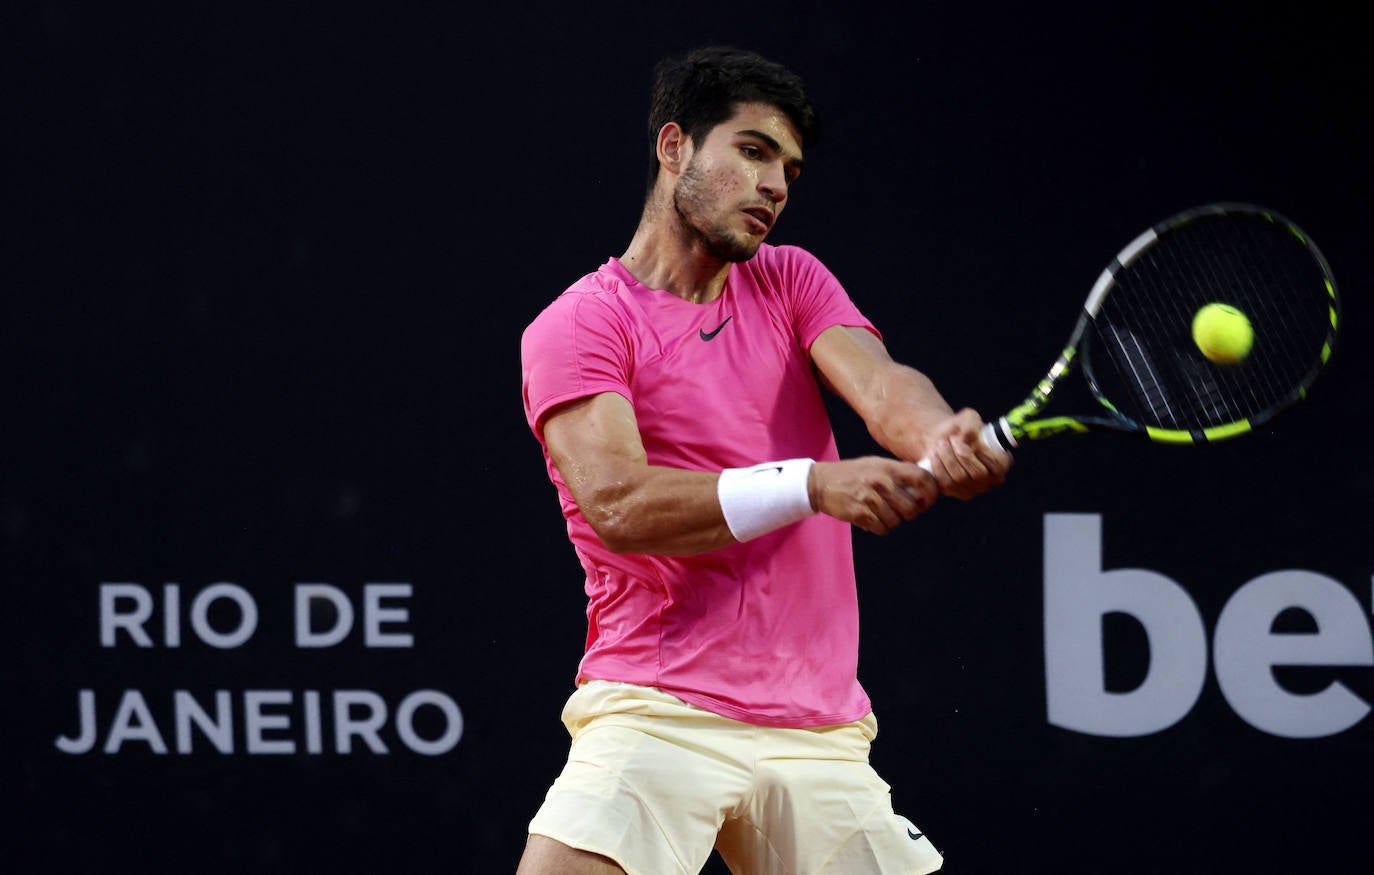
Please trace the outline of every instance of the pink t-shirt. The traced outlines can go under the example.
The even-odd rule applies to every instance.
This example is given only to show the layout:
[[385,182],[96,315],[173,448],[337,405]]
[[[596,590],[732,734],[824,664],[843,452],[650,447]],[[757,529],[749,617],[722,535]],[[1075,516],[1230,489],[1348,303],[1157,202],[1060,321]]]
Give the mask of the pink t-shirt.
[[542,418],[558,404],[604,392],[618,392],[633,404],[649,464],[710,471],[798,457],[827,461],[839,456],[808,351],[816,336],[835,324],[872,329],[831,272],[800,247],[763,245],[752,260],[732,266],[723,293],[713,302],[698,305],[641,284],[614,258],[570,287],[534,320],[521,338],[525,416],[544,449],[548,474],[557,489],[570,538],[586,573],[588,636],[577,680],[604,679],[656,687],[714,713],[763,726],[817,726],[858,720],[870,711],[870,701],[857,679],[858,615],[850,525],[820,514],[744,543],[684,558],[608,552],[581,514],[543,444]]

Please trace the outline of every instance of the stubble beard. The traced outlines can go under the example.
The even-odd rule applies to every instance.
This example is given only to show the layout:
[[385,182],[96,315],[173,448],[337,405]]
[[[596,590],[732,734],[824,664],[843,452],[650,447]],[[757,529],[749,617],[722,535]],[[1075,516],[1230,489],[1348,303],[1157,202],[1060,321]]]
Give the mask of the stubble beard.
[[757,253],[761,240],[734,231],[720,222],[713,223],[700,217],[707,215],[711,200],[708,189],[709,183],[694,158],[688,164],[679,180],[673,196],[673,206],[685,234],[694,237],[711,256],[726,262],[737,263],[749,260]]

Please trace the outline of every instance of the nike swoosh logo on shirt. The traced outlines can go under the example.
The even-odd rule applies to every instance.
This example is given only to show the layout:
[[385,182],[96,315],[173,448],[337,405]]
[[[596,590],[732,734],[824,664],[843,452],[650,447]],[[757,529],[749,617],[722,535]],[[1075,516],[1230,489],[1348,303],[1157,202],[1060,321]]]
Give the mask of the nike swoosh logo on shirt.
[[732,318],[732,315],[726,317],[714,330],[708,333],[704,329],[700,329],[699,332],[700,338],[704,341],[710,341],[719,333]]

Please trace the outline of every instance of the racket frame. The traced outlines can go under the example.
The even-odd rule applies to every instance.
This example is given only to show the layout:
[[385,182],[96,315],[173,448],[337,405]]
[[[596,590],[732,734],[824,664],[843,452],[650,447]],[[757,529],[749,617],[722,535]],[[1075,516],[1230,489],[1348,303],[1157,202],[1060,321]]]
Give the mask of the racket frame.
[[[1109,431],[1137,435],[1165,444],[1191,444],[1226,440],[1246,433],[1303,398],[1313,382],[1331,358],[1340,322],[1340,302],[1327,259],[1298,226],[1272,210],[1244,203],[1223,202],[1187,209],[1151,226],[1126,245],[1100,273],[1089,293],[1069,338],[1052,366],[1021,403],[984,427],[982,437],[986,444],[1009,451],[1026,442],[1061,434]],[[1065,415],[1035,418],[1076,367],[1083,339],[1116,281],[1116,275],[1151,248],[1165,232],[1204,217],[1240,213],[1258,216],[1285,228],[1304,244],[1321,271],[1328,296],[1329,331],[1318,362],[1288,396],[1256,415],[1198,430],[1169,429],[1146,425],[1121,414],[1101,392],[1090,372],[1084,375],[1089,390],[1107,415]]]

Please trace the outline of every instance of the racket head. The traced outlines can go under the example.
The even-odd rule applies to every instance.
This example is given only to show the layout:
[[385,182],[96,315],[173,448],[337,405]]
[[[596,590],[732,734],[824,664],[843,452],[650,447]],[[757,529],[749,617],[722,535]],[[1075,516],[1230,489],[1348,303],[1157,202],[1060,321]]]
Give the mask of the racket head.
[[[1341,321],[1339,294],[1328,262],[1311,238],[1290,220],[1270,209],[1242,203],[1218,203],[1187,210],[1156,224],[1125,247],[1100,276],[1088,298],[1071,346],[1091,392],[1106,412],[1103,418],[1077,417],[1083,428],[1108,428],[1135,432],[1165,443],[1214,442],[1245,434],[1304,398],[1333,355]],[[1227,303],[1247,315],[1255,336],[1249,354],[1231,365],[1211,361],[1194,342],[1192,327],[1196,312],[1209,303]]]

